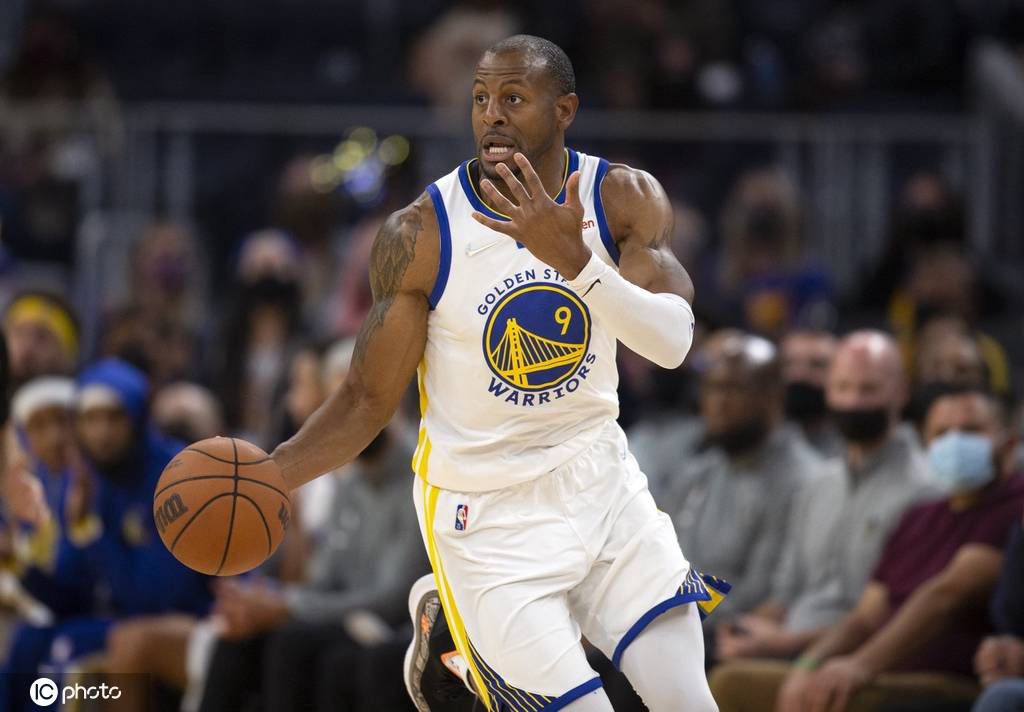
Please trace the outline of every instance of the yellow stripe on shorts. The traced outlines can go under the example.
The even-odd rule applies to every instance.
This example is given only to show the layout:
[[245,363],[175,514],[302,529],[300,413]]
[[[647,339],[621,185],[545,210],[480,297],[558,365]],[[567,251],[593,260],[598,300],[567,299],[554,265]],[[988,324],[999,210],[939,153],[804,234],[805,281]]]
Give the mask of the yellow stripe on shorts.
[[[478,668],[470,647],[464,624],[458,612],[451,589],[444,571],[434,534],[434,523],[440,490],[426,482],[426,458],[422,459],[421,470],[416,470],[422,481],[428,555],[438,589],[447,622],[457,649],[469,666],[478,694],[489,712],[493,709],[491,698],[485,681]],[[425,449],[429,455],[429,438]]]

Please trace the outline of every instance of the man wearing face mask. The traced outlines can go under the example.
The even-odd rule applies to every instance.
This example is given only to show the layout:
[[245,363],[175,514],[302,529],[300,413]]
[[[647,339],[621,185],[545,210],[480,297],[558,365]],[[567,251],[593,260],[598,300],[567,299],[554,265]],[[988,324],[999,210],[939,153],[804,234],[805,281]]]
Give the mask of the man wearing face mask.
[[[898,701],[902,705],[916,698],[970,702],[979,690],[972,680],[972,657],[980,642],[992,629],[987,605],[999,577],[1006,537],[1024,509],[1024,477],[1012,473],[1009,456],[1015,444],[1008,430],[1005,413],[997,399],[982,391],[966,391],[937,398],[927,413],[924,429],[929,461],[947,496],[909,508],[889,540],[855,608],[798,659],[779,692],[779,712],[827,709],[834,712],[875,710]],[[723,712],[748,709],[747,705],[722,704]],[[760,687],[760,703],[775,691]]]
[[672,517],[681,546],[698,557],[694,565],[721,572],[733,585],[731,594],[719,609],[735,614],[748,611],[768,596],[772,577],[781,559],[790,505],[800,488],[814,476],[822,463],[797,433],[782,427],[782,389],[776,348],[765,339],[739,332],[724,332],[712,337],[707,368],[701,381],[701,414],[706,426],[706,450],[700,457],[682,466],[667,487],[658,505]]
[[893,339],[878,331],[860,331],[843,338],[830,367],[826,384],[827,404],[845,445],[842,457],[827,462],[812,486],[804,489],[794,504],[783,554],[768,597],[751,616],[742,617],[734,627],[721,627],[718,632],[717,651],[720,659],[735,661],[728,666],[745,674],[759,669],[760,661],[740,662],[750,658],[789,658],[797,655],[854,607],[888,536],[907,507],[937,492],[914,437],[899,424],[898,415],[905,401],[907,389],[899,351]]
[[825,385],[830,365],[834,357],[838,343],[836,337],[828,331],[808,328],[799,328],[791,331],[784,336],[780,345],[783,380],[785,384],[785,413],[787,420],[799,428],[811,446],[823,457],[834,457],[842,454],[843,441],[830,416],[825,397]]

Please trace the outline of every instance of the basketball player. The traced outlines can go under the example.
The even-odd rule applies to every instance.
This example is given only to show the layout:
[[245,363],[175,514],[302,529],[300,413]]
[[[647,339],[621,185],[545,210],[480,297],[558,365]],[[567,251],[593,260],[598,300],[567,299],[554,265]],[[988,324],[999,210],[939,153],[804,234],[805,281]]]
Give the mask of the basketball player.
[[669,249],[673,213],[663,188],[647,173],[577,152],[563,142],[579,105],[571,63],[561,49],[542,38],[515,35],[489,48],[478,64],[472,88],[472,121],[478,153],[385,222],[374,244],[370,264],[374,304],[362,327],[348,379],[293,437],[272,454],[292,488],[355,458],[388,421],[414,372],[418,374],[422,418],[414,461],[416,506],[448,626],[484,706],[490,710],[612,710],[581,646],[581,634],[622,668],[652,712],[717,710],[707,685],[699,610],[712,609],[727,587],[690,569],[667,516],[658,511],[618,424],[616,340],[664,368],[680,365],[693,341],[692,281]]

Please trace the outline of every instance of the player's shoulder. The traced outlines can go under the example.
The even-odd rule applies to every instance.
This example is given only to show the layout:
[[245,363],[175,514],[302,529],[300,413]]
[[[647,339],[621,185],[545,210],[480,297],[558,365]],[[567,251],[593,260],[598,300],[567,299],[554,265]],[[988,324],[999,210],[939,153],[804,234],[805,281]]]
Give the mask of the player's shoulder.
[[661,222],[670,218],[672,210],[667,194],[658,180],[650,172],[620,163],[611,163],[601,185],[601,195],[613,235],[618,239],[627,230],[638,223]]
[[396,284],[396,278],[405,290],[429,292],[438,268],[440,251],[438,221],[433,204],[427,192],[423,193],[407,205],[391,213],[383,222],[374,241],[370,259],[371,282],[375,287],[383,283]]
[[667,196],[659,181],[648,171],[620,163],[610,163],[602,184],[602,196],[606,201],[613,200],[628,201],[639,200],[660,202],[667,201]]

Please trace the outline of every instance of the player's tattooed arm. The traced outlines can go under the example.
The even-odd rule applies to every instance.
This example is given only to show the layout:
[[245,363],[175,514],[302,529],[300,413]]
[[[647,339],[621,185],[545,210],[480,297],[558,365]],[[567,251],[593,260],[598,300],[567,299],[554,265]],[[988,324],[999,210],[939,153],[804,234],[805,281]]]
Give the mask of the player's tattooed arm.
[[612,164],[601,186],[602,195],[610,230],[620,252],[619,269],[622,276],[631,282],[654,293],[673,293],[692,303],[694,292],[692,280],[673,252],[671,246],[674,224],[674,215],[671,203],[660,183],[649,173],[620,164]]
[[370,281],[375,303],[361,326],[347,379],[307,421],[296,435],[274,451],[273,456],[281,467],[286,481],[293,488],[353,460],[390,420],[422,357],[426,341],[428,306],[427,297],[435,280],[439,262],[439,245],[437,221],[429,197],[424,194],[409,206],[392,214],[380,228],[370,255]]

